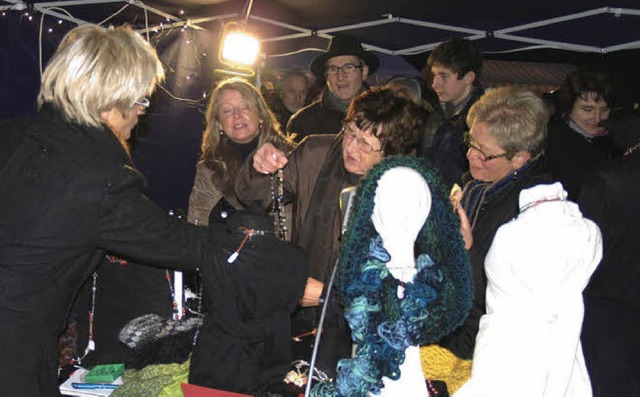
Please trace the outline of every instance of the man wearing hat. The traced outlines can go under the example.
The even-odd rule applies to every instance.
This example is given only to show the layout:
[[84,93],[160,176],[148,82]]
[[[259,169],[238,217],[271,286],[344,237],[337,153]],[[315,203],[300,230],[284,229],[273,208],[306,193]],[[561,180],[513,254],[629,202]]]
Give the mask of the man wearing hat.
[[310,134],[336,134],[341,130],[343,118],[352,99],[358,95],[366,86],[365,81],[370,73],[375,72],[379,65],[379,60],[373,53],[364,50],[359,40],[352,36],[337,36],[332,38],[326,52],[313,60],[310,66],[312,73],[319,79],[326,79],[326,86],[318,99],[292,116],[286,129],[287,133],[295,133],[297,142]]

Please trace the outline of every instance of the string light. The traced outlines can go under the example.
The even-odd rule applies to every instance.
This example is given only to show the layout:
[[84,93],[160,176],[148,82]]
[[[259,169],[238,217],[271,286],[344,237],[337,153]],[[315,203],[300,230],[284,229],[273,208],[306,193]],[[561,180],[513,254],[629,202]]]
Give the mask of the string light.
[[[161,87],[170,97],[182,102],[188,103],[192,106],[200,106],[206,101],[209,96],[206,88],[209,84],[208,80],[199,68],[203,67],[203,59],[208,57],[208,53],[203,51],[200,45],[199,38],[192,26],[190,21],[183,21],[175,27],[183,32],[190,29],[190,34],[182,39],[191,47],[190,53],[196,57],[194,69],[188,70],[186,73],[174,76],[183,80],[181,82],[187,82],[187,86],[202,87],[202,97],[199,97],[197,93],[191,98],[181,98],[168,91],[167,88]],[[40,32],[41,37],[45,34],[53,35],[56,31],[56,26],[59,26],[58,31],[64,26],[64,20],[60,18],[55,18],[50,22],[49,26],[44,26],[41,21]],[[167,29],[164,21],[158,21],[159,23],[151,30],[158,34],[157,39],[162,40],[165,38],[177,37],[170,35],[163,35],[162,32],[173,31],[174,27],[172,25]],[[24,21],[33,21],[36,14],[32,9],[27,10],[23,10],[17,13],[18,18]],[[0,10],[0,17],[9,17],[13,14],[5,10]],[[174,66],[167,68],[175,74]],[[176,89],[182,89],[181,84],[176,84]],[[184,69],[181,65],[176,65],[175,68]],[[71,19],[71,14],[62,9]],[[173,22],[170,18],[166,18],[167,21]],[[181,15],[185,14],[183,9]],[[176,30],[175,33],[180,34]]]

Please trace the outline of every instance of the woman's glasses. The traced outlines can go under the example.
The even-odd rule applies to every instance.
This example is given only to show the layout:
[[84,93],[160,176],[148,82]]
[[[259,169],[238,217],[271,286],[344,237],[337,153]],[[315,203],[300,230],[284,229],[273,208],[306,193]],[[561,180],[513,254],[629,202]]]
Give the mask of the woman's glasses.
[[148,98],[142,98],[135,101],[134,102],[133,107],[136,107],[140,114],[144,113],[149,108],[150,104],[150,102]]
[[378,149],[374,149],[374,148],[371,144],[367,142],[362,138],[358,138],[354,131],[349,128],[345,126],[342,131],[344,135],[344,139],[346,144],[350,144],[354,140],[355,140],[359,149],[366,154],[370,154],[374,152],[378,152],[382,151],[382,148]]
[[464,132],[464,141],[467,147],[471,150],[471,149],[475,150],[478,155],[478,157],[482,162],[486,162],[500,158],[508,156],[508,153],[506,152],[500,154],[490,155],[485,154],[481,149],[474,145],[469,131]]

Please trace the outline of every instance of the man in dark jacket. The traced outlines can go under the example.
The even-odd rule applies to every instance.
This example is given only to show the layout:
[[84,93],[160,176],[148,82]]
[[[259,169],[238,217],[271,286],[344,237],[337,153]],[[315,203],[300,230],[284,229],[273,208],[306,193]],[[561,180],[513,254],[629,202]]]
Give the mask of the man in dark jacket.
[[35,119],[0,123],[0,292],[0,383],[3,396],[49,397],[58,395],[57,375],[58,365],[57,337],[63,331],[72,300],[78,289],[96,268],[107,252],[145,263],[194,269],[211,263],[215,249],[210,231],[168,217],[142,194],[143,178],[133,167],[125,143],[149,103],[143,96],[151,93],[157,81],[163,78],[162,66],[153,48],[138,34],[127,28],[108,29],[86,25],[74,29],[66,35],[44,72],[38,101],[39,111]]
[[364,50],[361,44],[354,36],[337,36],[332,39],[326,52],[313,60],[310,66],[312,73],[319,79],[326,79],[326,86],[318,99],[292,116],[286,129],[287,134],[295,133],[297,142],[311,134],[336,134],[342,129],[342,122],[351,100],[359,94],[365,87],[365,81],[370,74],[375,72],[379,65],[379,60],[373,53]]
[[441,104],[429,117],[426,130],[423,136],[421,146],[421,156],[425,158],[430,165],[440,173],[446,186],[450,187],[455,183],[460,184],[462,175],[469,169],[463,135],[468,129],[466,118],[470,107],[479,99],[483,92],[479,84],[479,79],[482,66],[482,53],[479,47],[473,42],[463,39],[453,38],[441,44],[430,53],[426,66],[431,70],[433,77],[432,86]]

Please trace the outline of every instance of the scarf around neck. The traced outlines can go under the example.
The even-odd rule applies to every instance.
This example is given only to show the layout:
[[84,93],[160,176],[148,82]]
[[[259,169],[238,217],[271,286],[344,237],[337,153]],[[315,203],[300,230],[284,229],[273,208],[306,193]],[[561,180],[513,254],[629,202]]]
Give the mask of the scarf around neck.
[[[352,331],[352,338],[357,346],[356,357],[339,361],[337,380],[318,383],[312,392],[312,396],[366,396],[370,393],[378,394],[383,386],[382,378],[398,379],[401,375],[399,367],[404,362],[406,346],[431,343],[454,330],[464,319],[471,305],[472,285],[469,259],[459,232],[459,225],[441,181],[425,167],[421,159],[410,156],[389,156],[373,167],[359,185],[354,200],[347,230],[343,238],[338,268],[337,294],[345,308],[345,316]],[[418,172],[427,181],[432,197],[431,210],[416,239],[416,261],[418,273],[412,283],[405,283],[404,298],[397,298],[397,288],[400,282],[391,275],[385,265],[390,259],[371,220],[378,181],[384,172],[395,167],[408,167]]]

